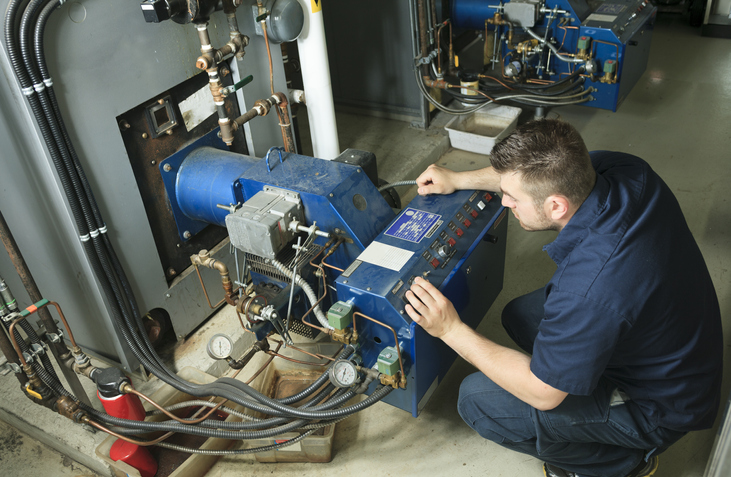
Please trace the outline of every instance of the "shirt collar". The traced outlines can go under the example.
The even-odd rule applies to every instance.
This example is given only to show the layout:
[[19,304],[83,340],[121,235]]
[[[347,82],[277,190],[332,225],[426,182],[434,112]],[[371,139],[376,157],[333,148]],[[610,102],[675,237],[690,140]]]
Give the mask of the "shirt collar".
[[609,190],[609,183],[602,175],[597,174],[596,182],[592,191],[554,241],[544,246],[543,249],[558,266],[568,255],[587,235],[590,227],[597,217],[605,209]]

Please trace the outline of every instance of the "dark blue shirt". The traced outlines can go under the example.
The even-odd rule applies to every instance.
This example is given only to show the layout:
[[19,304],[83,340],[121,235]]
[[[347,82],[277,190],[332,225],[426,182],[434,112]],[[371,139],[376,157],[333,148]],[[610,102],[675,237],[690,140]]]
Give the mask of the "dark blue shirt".
[[719,405],[722,370],[722,333],[718,301],[707,267],[675,197],[659,176],[642,159],[623,153],[596,151],[590,154],[597,173],[597,182],[592,192],[554,241],[543,248],[559,267],[546,287],[545,312],[534,347],[530,370],[542,381],[562,391],[579,395],[590,395],[601,378],[607,379],[636,402],[651,421],[666,428],[685,431],[711,427]]

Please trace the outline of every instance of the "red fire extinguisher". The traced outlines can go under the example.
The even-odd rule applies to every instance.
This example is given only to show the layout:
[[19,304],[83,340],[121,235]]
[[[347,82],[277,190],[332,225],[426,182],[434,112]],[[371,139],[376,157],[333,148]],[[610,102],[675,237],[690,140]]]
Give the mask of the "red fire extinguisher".
[[[145,417],[145,411],[138,396],[122,393],[121,389],[123,385],[132,383],[118,368],[107,368],[93,376],[97,384],[97,394],[104,408],[109,415],[124,419],[143,421]],[[158,465],[148,449],[121,439],[116,440],[110,450],[110,458],[115,461],[121,461],[137,469],[143,477],[153,477],[157,471]]]

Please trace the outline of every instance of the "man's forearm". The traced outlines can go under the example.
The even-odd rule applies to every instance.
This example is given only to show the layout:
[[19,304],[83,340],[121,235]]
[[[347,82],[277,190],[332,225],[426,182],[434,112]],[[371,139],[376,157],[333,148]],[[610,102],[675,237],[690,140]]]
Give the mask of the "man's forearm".
[[566,394],[545,384],[530,371],[530,357],[518,351],[498,345],[474,331],[466,325],[462,324],[442,337],[443,341],[495,383],[521,400],[540,410],[549,410],[555,408],[565,398]]
[[500,176],[491,166],[486,168],[470,171],[456,172],[455,180],[458,189],[465,190],[474,189],[492,191],[496,192],[500,191]]

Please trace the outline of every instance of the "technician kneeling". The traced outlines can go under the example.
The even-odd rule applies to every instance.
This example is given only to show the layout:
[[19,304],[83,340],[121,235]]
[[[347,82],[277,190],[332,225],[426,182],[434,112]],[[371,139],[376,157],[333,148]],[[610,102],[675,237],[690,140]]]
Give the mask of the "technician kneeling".
[[658,455],[689,431],[712,427],[719,406],[722,363],[722,336],[719,305],[705,262],[672,192],[646,162],[629,154],[601,151],[589,153],[580,135],[570,124],[554,120],[528,122],[495,146],[491,154],[492,167],[461,173],[431,165],[418,179],[419,194],[448,194],[458,189],[501,190],[503,205],[510,208],[525,230],[557,230],[558,237],[544,249],[558,266],[547,286],[509,302],[501,317],[508,334],[528,355],[496,344],[462,323],[452,304],[428,281],[417,279],[408,294],[408,315],[430,334],[443,340],[480,371],[467,377],[461,386],[458,406],[461,417],[483,437],[501,445],[543,459],[545,476],[649,476],[658,466]]

